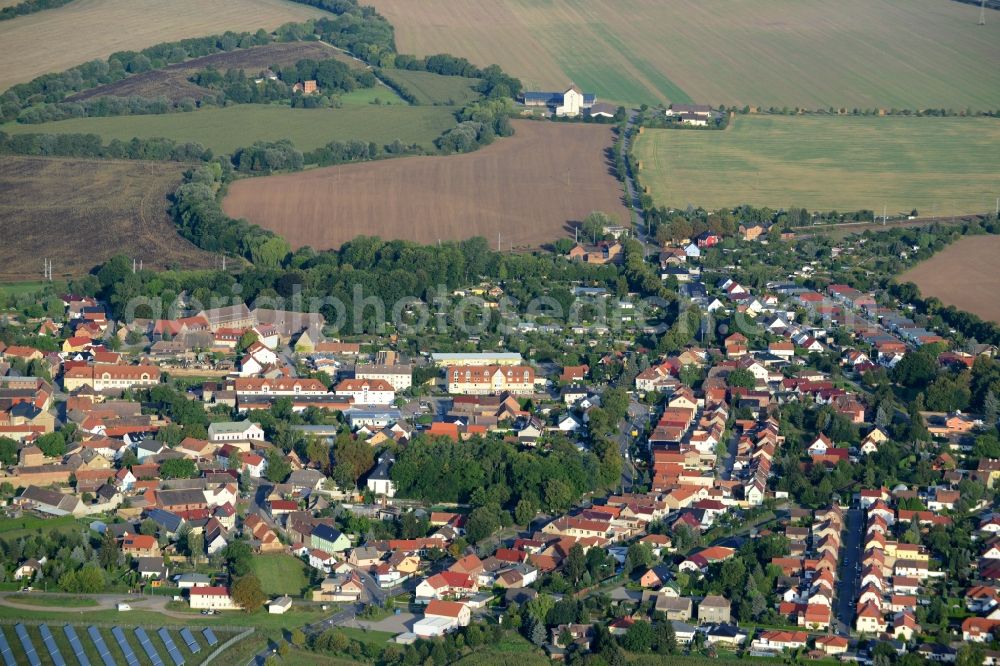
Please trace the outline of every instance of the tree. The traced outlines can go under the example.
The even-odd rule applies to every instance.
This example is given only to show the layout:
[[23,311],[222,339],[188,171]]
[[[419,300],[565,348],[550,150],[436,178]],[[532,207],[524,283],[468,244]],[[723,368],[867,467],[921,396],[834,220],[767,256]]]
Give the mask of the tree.
[[291,472],[291,466],[283,454],[276,449],[270,449],[267,453],[267,465],[265,471],[265,475],[267,479],[275,483],[281,483],[288,477]]
[[726,382],[729,387],[740,387],[752,389],[756,386],[756,379],[752,372],[746,369],[738,368],[731,371],[726,377]]
[[197,475],[198,471],[194,460],[185,458],[169,459],[163,462],[160,466],[160,474],[162,478],[167,479],[192,478]]
[[66,451],[66,442],[62,432],[54,432],[43,435],[37,439],[35,443],[45,456],[50,457],[62,457]]
[[984,662],[984,650],[981,645],[972,643],[963,643],[959,649],[956,656],[956,666],[981,666]]
[[306,637],[304,633],[300,628],[296,628],[291,632],[290,639],[291,643],[299,647],[303,647],[306,642]]
[[985,424],[989,427],[995,426],[1000,412],[1000,401],[992,390],[988,390],[983,400],[983,419]]
[[677,649],[676,634],[672,623],[669,619],[654,624],[654,649],[658,654],[663,655],[674,654]]
[[0,462],[4,465],[15,465],[18,461],[18,443],[14,440],[7,437],[0,437]]
[[466,534],[468,538],[472,543],[476,543],[490,536],[500,528],[499,511],[499,507],[491,505],[476,508],[469,515],[466,527]]
[[236,579],[231,588],[231,594],[233,601],[237,604],[247,613],[252,613],[261,608],[266,600],[266,597],[261,588],[259,579],[253,574],[248,574]]
[[543,645],[546,639],[546,628],[544,622],[533,618],[530,621],[529,639],[537,646]]
[[121,553],[111,530],[105,529],[98,552],[98,561],[103,568],[109,570],[118,564]]
[[230,574],[234,576],[245,576],[252,570],[252,563],[253,551],[248,542],[243,539],[238,539],[229,543],[222,551],[222,556],[226,561]]
[[629,545],[626,553],[625,570],[629,575],[639,569],[645,569],[653,562],[653,554],[651,545],[647,543],[640,543],[636,542]]
[[260,339],[258,335],[253,329],[247,329],[240,337],[237,343],[237,353],[242,354],[252,345]]
[[569,578],[572,583],[577,584],[586,570],[586,557],[582,545],[577,541],[570,549],[564,567],[564,574]]
[[637,620],[628,629],[623,639],[623,646],[631,652],[647,652],[652,648],[654,635],[652,626],[646,620]]

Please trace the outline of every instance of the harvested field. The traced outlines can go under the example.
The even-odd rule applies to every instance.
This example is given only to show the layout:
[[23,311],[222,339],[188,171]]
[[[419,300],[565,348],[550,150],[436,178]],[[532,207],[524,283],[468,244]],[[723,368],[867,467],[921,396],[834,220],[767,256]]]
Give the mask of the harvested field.
[[807,108],[846,107],[993,109],[1000,107],[1000,21],[991,17],[986,26],[977,26],[978,7],[947,0],[632,0],[589,2],[576,0],[370,0],[393,23],[400,52],[424,55],[445,52],[466,57],[480,66],[496,63],[522,80],[529,89],[563,89],[572,82],[598,95],[598,100],[631,103],[664,101]]
[[620,184],[611,173],[605,152],[613,140],[609,127],[515,121],[515,135],[473,153],[453,156],[414,157],[318,169],[300,173],[244,180],[233,183],[223,205],[229,216],[245,218],[282,235],[295,247],[333,248],[361,234],[430,243],[440,240],[485,236],[492,243],[500,232],[502,248],[536,247],[571,234],[568,225],[599,209],[627,223]]
[[992,209],[1000,187],[1000,168],[993,157],[1000,142],[1000,120],[989,118],[786,116],[736,116],[726,131],[670,130],[645,130],[636,141],[635,152],[640,164],[639,179],[658,205],[681,207],[691,204],[712,209],[745,204],[775,208],[804,207],[810,210],[874,210],[880,214],[885,206],[890,214],[908,213],[915,208],[921,215],[979,213]]
[[66,101],[77,101],[106,96],[128,97],[139,96],[148,98],[163,97],[176,101],[188,97],[198,101],[211,91],[187,80],[197,72],[211,66],[223,73],[229,69],[243,69],[248,76],[253,76],[272,65],[285,66],[306,58],[320,60],[334,58],[356,67],[359,63],[338,49],[320,42],[292,42],[271,44],[201,57],[172,65],[162,69],[139,74],[114,83],[101,86],[68,97]]
[[[12,134],[37,133],[90,133],[100,135],[105,143],[115,139],[167,137],[175,140],[196,142],[218,153],[229,153],[258,141],[291,140],[298,149],[305,151],[320,147],[332,141],[358,139],[386,144],[398,139],[407,144],[417,143],[429,148],[441,133],[455,125],[454,108],[404,105],[376,106],[366,103],[347,104],[338,109],[295,109],[281,105],[240,104],[222,108],[206,108],[191,112],[150,115],[80,118],[37,124],[8,123],[0,126],[0,130]],[[391,90],[380,87],[368,93],[386,100],[398,99]]]
[[0,52],[4,66],[0,73],[0,91],[45,73],[59,71],[96,58],[105,58],[115,51],[142,49],[159,43],[232,31],[252,31],[262,28],[272,30],[284,23],[331,15],[318,9],[285,0],[217,0],[209,2],[202,0],[76,0],[68,5],[0,22]]
[[997,257],[1000,253],[1000,236],[972,236],[961,238],[927,260],[898,276],[898,282],[915,282],[924,297],[934,296],[944,303],[975,314],[984,319],[1000,323],[1000,273],[997,269]]
[[167,196],[180,182],[185,165],[170,163],[3,156],[0,160],[0,215],[6,240],[0,246],[0,280],[9,281],[31,279],[41,276],[43,258],[51,258],[55,277],[84,274],[98,264],[119,253],[142,260],[146,268],[191,267],[211,267],[213,258],[180,237],[167,213]]

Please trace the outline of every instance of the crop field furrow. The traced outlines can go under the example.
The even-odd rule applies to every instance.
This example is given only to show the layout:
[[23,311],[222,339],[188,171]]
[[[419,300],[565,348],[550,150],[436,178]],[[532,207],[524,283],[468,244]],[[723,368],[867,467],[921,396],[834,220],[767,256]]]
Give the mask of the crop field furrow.
[[893,214],[909,212],[913,207],[925,214],[975,213],[991,209],[1000,185],[1000,168],[993,157],[1000,142],[1000,119],[964,118],[736,116],[727,131],[645,130],[636,143],[636,155],[641,163],[640,182],[649,189],[657,205],[684,206],[690,204],[712,208],[749,204],[774,208],[800,206],[813,210],[882,210],[884,205]]
[[560,87],[570,80],[592,88],[601,100],[653,103],[686,95],[698,103],[812,108],[843,107],[994,109],[1000,107],[1000,20],[977,26],[978,8],[946,0],[709,0],[624,0],[617,2],[583,2],[579,0],[465,0],[458,4],[449,0],[371,0],[394,25],[400,50],[422,54],[449,51],[478,63],[498,63],[533,89]]
[[603,154],[613,139],[609,128],[593,125],[569,125],[515,120],[515,134],[473,153],[450,156],[414,157],[318,169],[299,173],[234,181],[223,204],[228,215],[244,218],[281,234],[295,247],[306,245],[319,249],[336,247],[360,234],[426,242],[484,236],[494,245],[499,233],[503,249],[536,247],[571,235],[571,225],[595,210],[606,211],[623,223],[629,218],[622,202],[620,183],[612,175]]

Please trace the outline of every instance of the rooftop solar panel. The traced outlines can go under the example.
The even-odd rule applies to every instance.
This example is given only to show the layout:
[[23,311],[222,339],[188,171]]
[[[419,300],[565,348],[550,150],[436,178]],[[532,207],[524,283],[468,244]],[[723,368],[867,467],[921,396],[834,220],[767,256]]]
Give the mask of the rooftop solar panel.
[[166,647],[169,655],[176,666],[183,666],[185,661],[168,630],[165,628],[159,628],[158,634]]
[[80,665],[81,666],[91,666],[89,659],[86,655],[81,642],[74,628],[70,625],[64,625],[63,630]]
[[163,662],[144,629],[140,627],[135,627],[134,632],[140,643],[153,665],[154,666],[165,666]]
[[16,666],[16,662],[13,656],[12,650],[1,628],[0,631],[0,656],[3,659],[5,666]]
[[211,629],[206,627],[202,632],[210,647],[217,644],[218,640],[214,634]]
[[21,643],[30,666],[40,666],[41,662],[34,647],[30,637],[27,632],[25,626],[19,623],[15,627],[15,631]]
[[192,653],[196,653],[200,652],[200,646],[189,629],[185,628],[180,631],[181,636],[186,643],[188,648]]
[[40,624],[39,631],[46,648],[48,650],[54,666],[66,666],[66,663],[47,624]]
[[112,634],[119,645],[125,657],[128,666],[139,666],[139,661],[135,654],[124,633],[120,627],[116,626],[112,628]]
[[117,666],[116,662],[110,653],[110,651],[103,637],[97,628],[93,626],[88,627],[88,632],[105,666]]

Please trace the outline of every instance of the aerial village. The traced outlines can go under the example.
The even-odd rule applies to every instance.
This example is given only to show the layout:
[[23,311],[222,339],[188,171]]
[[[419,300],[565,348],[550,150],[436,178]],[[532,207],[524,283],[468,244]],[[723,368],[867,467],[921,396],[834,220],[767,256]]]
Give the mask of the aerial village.
[[[357,624],[391,630],[398,645],[437,640],[474,622],[508,623],[558,661],[596,650],[610,638],[631,652],[738,654],[869,661],[886,652],[954,662],[965,644],[982,643],[987,664],[1000,661],[1000,513],[993,513],[1000,458],[997,430],[995,348],[963,339],[894,297],[814,280],[829,267],[821,260],[799,261],[782,279],[743,280],[733,257],[765,248],[766,229],[746,224],[735,244],[711,233],[660,248],[658,273],[704,316],[729,326],[698,327],[667,349],[650,349],[599,328],[559,330],[569,362],[507,349],[425,349],[398,333],[334,337],[322,315],[234,305],[194,311],[173,319],[114,320],[111,307],[92,296],[64,294],[42,314],[7,310],[0,352],[0,488],[7,522],[32,518],[84,527],[93,552],[112,553],[104,568],[132,571],[122,595],[159,589],[193,613],[287,612],[297,607],[328,609],[331,627]],[[420,467],[416,451],[455,451],[456,465],[494,445],[541,462],[556,454],[613,475],[583,492],[565,480],[538,479],[537,494],[501,488],[485,477],[478,491],[456,498],[445,490],[470,470]],[[7,542],[1,552],[5,578],[22,591],[102,592],[82,575],[89,567],[55,536]],[[295,560],[307,574],[305,587],[277,595],[236,589],[246,551],[259,561]],[[563,261],[620,264],[623,245],[610,233],[599,245],[574,247]],[[493,303],[506,291],[502,280],[463,289]],[[601,286],[575,285],[579,298],[630,300]],[[864,239],[839,242],[832,259],[865,256]],[[519,329],[524,337],[547,331],[533,322]]]

